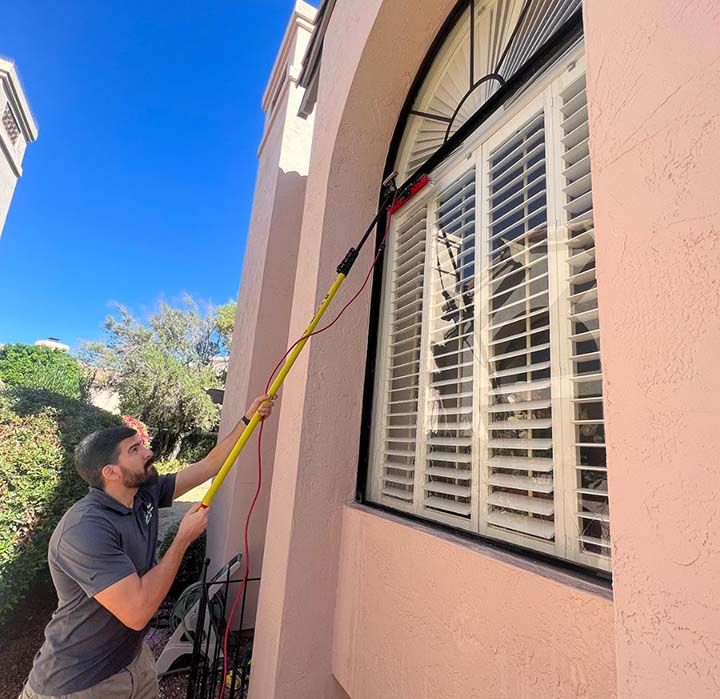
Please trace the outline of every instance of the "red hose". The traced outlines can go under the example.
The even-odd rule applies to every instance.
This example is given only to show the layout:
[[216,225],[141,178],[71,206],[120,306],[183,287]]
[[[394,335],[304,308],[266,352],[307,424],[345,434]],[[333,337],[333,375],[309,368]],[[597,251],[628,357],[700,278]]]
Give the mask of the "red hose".
[[[248,536],[250,520],[261,490],[262,480],[262,457],[261,452],[264,421],[261,421],[258,442],[257,458],[258,464],[258,485],[246,518],[244,529],[244,576],[230,611],[223,639],[223,671],[219,699],[224,699],[228,670],[228,642],[232,619],[244,592],[249,575],[249,547]],[[288,349],[276,365],[268,379],[265,388],[266,394],[276,373],[295,346],[306,339],[320,334],[330,329],[356,300],[366,287],[378,261],[383,252],[385,243],[389,233],[392,214],[397,210],[396,205],[397,191],[387,216],[385,232],[380,245],[361,287],[329,324],[296,340]]]

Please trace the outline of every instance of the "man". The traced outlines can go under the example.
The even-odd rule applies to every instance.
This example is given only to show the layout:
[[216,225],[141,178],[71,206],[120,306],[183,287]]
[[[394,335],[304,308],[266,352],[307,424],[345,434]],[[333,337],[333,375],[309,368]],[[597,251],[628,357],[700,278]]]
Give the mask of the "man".
[[158,529],[158,508],[171,506],[172,500],[216,475],[250,418],[257,410],[264,420],[272,412],[272,401],[266,394],[255,399],[243,421],[202,460],[175,474],[159,477],[152,464],[153,454],[134,430],[125,426],[101,430],[86,437],[75,450],[75,464],[80,475],[90,486],[88,494],[66,511],[50,539],[48,559],[59,605],[45,631],[45,641],[35,658],[33,668],[19,699],[158,699],[158,682],[153,658],[143,640],[147,626],[169,590],[187,548],[207,527],[208,510],[195,503],[183,518],[168,550],[156,565],[156,544]]

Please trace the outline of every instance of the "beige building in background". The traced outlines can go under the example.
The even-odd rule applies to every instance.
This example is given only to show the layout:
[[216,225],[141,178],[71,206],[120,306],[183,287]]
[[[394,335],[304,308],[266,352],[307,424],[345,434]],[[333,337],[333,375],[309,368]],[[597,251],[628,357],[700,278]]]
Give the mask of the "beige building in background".
[[1,236],[17,181],[22,174],[22,165],[27,144],[37,140],[38,130],[14,65],[10,60],[0,58],[0,227]]
[[[720,696],[720,536],[720,467],[715,440],[720,424],[720,285],[718,166],[720,159],[720,13],[714,0],[627,3],[613,0],[325,0],[317,10],[298,1],[262,102],[266,115],[220,434],[228,434],[289,343],[299,337],[335,277],[335,267],[374,216],[388,172],[400,170],[400,183],[424,167],[431,183],[393,217],[387,250],[372,285],[331,332],[312,339],[290,374],[264,436],[264,486],[251,528],[251,576],[262,576],[249,601],[255,628],[250,699],[533,698],[703,699]],[[243,523],[256,486],[256,449],[248,448],[221,489],[210,513],[209,550],[215,569],[242,549]],[[355,292],[370,265],[373,236],[333,306],[336,312]]]

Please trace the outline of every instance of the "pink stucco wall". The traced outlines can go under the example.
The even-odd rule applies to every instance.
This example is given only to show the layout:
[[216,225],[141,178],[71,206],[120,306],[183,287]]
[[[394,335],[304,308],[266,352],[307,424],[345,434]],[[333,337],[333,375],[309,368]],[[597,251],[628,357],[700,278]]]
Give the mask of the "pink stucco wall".
[[[363,668],[373,668],[372,638],[350,622],[355,609],[357,548],[363,529],[344,517],[345,503],[354,497],[367,334],[355,330],[367,327],[369,296],[362,297],[331,334],[313,338],[285,383],[279,422],[253,658],[250,698],[310,697],[317,699],[351,696],[418,696],[414,694],[383,694],[388,675],[359,679]],[[389,143],[407,91],[428,48],[455,1],[348,0],[336,5],[324,46],[320,88],[308,179],[289,334],[298,338],[335,275],[333,269],[373,215]],[[402,530],[398,543],[411,542],[392,574],[406,577],[409,571],[423,571],[428,551],[467,576],[470,588],[482,594],[467,601],[465,640],[473,644],[473,624],[484,624],[490,635],[474,652],[497,650],[509,663],[523,657],[523,668],[546,687],[569,678],[571,688],[612,697],[614,672],[609,600],[585,593],[474,549],[460,549],[444,539]],[[432,685],[435,670],[421,663],[423,645],[440,642],[449,630],[445,611],[461,625],[448,604],[423,626],[424,606],[432,604],[432,587],[416,587],[417,607],[400,607],[384,633],[404,643],[401,628],[421,630],[412,640],[410,670],[418,673],[409,689]],[[465,674],[477,672],[474,666],[455,662],[442,696],[455,696],[469,686]],[[497,687],[522,685],[502,675],[514,670],[498,663],[488,663],[478,679],[493,677]],[[353,293],[370,261],[366,249],[336,304],[338,308]],[[383,608],[364,603],[364,622],[374,634],[384,626]],[[510,654],[511,638],[503,636],[502,615],[513,609],[513,633],[523,638],[515,655]],[[453,594],[463,592],[458,580],[449,580],[439,565],[435,585]],[[393,563],[394,542],[388,541],[379,561]],[[350,645],[355,636],[366,645]],[[382,530],[391,536],[400,529]],[[542,623],[551,629],[550,641]]]
[[663,698],[720,696],[720,536],[720,462],[717,440],[720,429],[720,197],[720,5],[714,0],[638,2],[587,0],[585,10],[593,182],[597,235],[597,258],[605,386],[616,611],[616,641],[619,696]]
[[612,604],[609,598],[565,575],[550,572],[514,556],[488,550],[449,535],[356,506],[348,506],[344,511],[336,610],[333,672],[352,699],[372,699],[383,697],[463,699],[486,697],[608,698],[615,696],[615,676]]

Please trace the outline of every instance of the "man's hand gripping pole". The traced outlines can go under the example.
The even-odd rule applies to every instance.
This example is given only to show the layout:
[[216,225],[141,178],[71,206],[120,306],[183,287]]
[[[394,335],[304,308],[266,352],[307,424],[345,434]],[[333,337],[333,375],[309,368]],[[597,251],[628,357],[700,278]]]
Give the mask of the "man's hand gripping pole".
[[[346,273],[338,272],[338,275],[299,341],[290,352],[280,371],[267,392],[271,399],[275,397],[289,372],[337,292],[346,277]],[[201,507],[205,508],[209,506],[225,478],[261,420],[259,413],[255,412],[219,471],[201,502]]]

